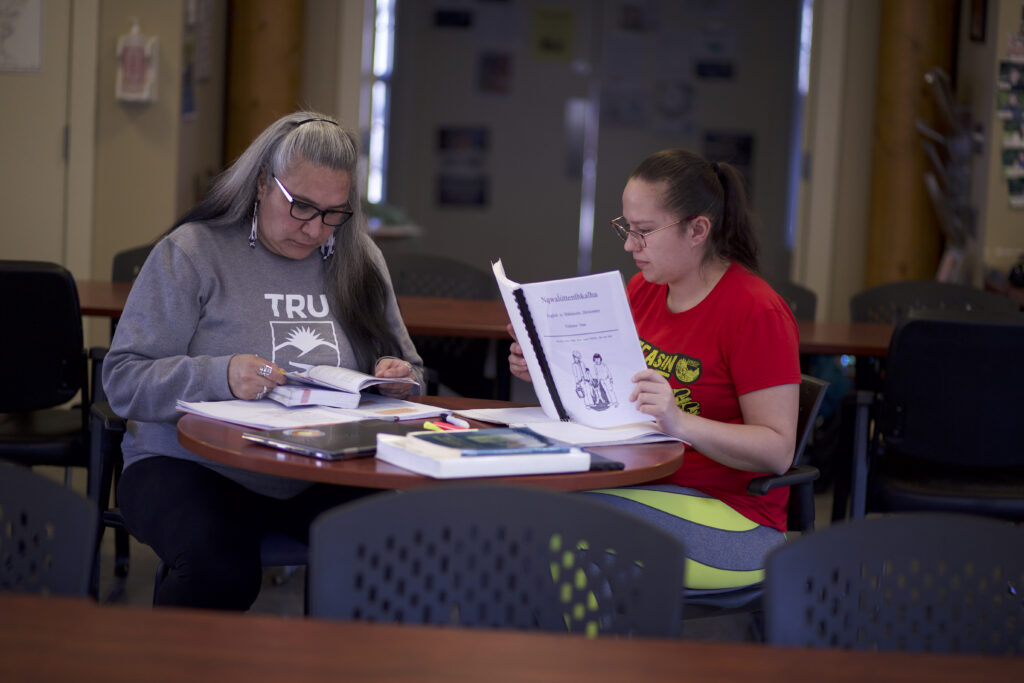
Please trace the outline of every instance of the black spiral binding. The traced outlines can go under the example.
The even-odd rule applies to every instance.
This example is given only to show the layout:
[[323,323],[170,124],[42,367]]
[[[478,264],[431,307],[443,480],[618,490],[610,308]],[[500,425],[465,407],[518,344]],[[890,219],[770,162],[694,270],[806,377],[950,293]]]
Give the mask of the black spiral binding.
[[548,392],[554,403],[557,414],[561,421],[569,421],[570,419],[561,401],[557,390],[542,346],[539,341],[534,322],[523,293],[522,289],[516,289],[513,293],[526,327],[532,345],[537,357]]

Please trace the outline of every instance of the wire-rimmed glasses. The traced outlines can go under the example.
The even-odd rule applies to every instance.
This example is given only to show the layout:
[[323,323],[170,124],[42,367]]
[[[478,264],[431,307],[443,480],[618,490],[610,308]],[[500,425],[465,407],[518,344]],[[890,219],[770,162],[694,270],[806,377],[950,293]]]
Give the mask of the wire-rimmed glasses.
[[295,199],[274,174],[274,180],[290,204],[290,214],[293,218],[304,221],[309,221],[320,215],[322,223],[330,227],[339,227],[345,224],[353,215],[352,211],[334,209],[322,210],[308,203]]
[[685,223],[698,217],[700,215],[692,215],[674,222],[668,225],[642,232],[631,229],[629,224],[623,215],[609,221],[616,235],[625,243],[631,235],[636,241],[640,245],[641,249],[646,248],[646,237],[663,230]]

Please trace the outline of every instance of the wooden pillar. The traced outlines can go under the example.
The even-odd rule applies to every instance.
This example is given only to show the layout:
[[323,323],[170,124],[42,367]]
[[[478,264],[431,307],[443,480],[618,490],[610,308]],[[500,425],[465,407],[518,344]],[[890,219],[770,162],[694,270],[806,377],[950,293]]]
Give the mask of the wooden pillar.
[[225,131],[225,160],[229,164],[274,120],[301,107],[301,71],[304,7],[304,0],[232,0],[230,11],[228,79]]
[[928,164],[915,123],[920,117],[937,130],[943,130],[933,96],[923,77],[930,68],[938,67],[952,75],[957,5],[956,0],[884,0],[881,4],[878,71],[873,142],[872,179],[866,266],[866,286],[911,279],[934,279],[943,245],[939,221],[928,197],[923,180]]

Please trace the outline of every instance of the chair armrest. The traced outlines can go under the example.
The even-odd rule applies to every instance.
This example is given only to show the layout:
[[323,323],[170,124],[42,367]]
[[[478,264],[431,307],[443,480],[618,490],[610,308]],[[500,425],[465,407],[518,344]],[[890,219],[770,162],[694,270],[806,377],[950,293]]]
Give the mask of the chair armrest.
[[819,478],[821,472],[815,467],[806,465],[792,466],[787,472],[781,475],[768,475],[755,478],[750,481],[747,488],[748,493],[756,495],[765,495],[771,490],[781,487],[797,485],[812,482]]
[[[94,418],[98,420],[104,431],[123,434],[126,428],[126,420],[115,414],[110,406],[107,402],[94,403],[91,407],[91,413]],[[118,443],[121,437],[117,437]]]

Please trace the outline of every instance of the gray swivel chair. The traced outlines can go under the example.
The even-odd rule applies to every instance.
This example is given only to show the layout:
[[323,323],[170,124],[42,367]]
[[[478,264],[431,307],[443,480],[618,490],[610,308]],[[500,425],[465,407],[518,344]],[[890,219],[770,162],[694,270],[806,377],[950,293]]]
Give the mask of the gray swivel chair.
[[964,515],[929,513],[901,513],[842,522],[782,546],[768,556],[764,600],[767,642],[781,646],[1013,655],[1024,655],[1024,528],[1004,521]]
[[485,628],[533,629],[601,635],[677,637],[680,628],[679,593],[683,581],[684,553],[681,541],[642,520],[577,495],[520,487],[465,484],[433,486],[406,492],[383,493],[325,512],[311,527],[308,591],[310,614],[317,617]]
[[95,555],[97,551],[98,513],[94,505],[77,493],[27,468],[0,462],[0,590],[20,592],[82,596],[89,595]]

